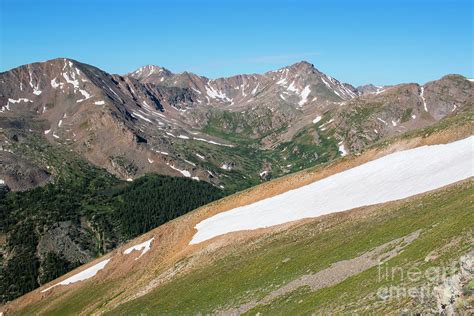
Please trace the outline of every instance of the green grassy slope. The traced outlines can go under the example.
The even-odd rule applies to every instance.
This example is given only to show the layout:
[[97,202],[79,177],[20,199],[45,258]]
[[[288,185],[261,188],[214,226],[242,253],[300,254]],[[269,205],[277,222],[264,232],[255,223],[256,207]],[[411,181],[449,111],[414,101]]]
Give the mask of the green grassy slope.
[[[145,313],[149,315],[158,314],[183,314],[210,313],[256,299],[260,299],[273,290],[304,274],[317,272],[341,260],[353,258],[382,244],[421,229],[421,235],[400,254],[387,262],[387,267],[400,267],[406,270],[414,266],[425,272],[430,267],[443,266],[456,260],[473,248],[468,239],[472,238],[474,223],[474,207],[472,203],[474,191],[471,181],[403,202],[382,206],[367,216],[355,217],[344,217],[327,221],[321,220],[263,239],[249,247],[243,246],[210,265],[178,278],[140,298],[122,305],[110,313],[126,315]],[[433,300],[421,301],[404,297],[400,300],[382,301],[376,294],[378,289],[386,286],[423,287],[431,288],[435,283],[423,279],[416,285],[396,277],[392,280],[378,279],[377,266],[331,287],[312,292],[306,288],[302,288],[265,306],[257,306],[249,314],[261,311],[265,314],[310,314],[315,311],[325,313],[329,311],[347,312],[371,312],[375,313],[398,312],[405,308],[413,312],[422,311],[433,306]],[[439,255],[431,261],[424,260],[432,251],[438,251]],[[61,312],[65,314],[69,311],[65,309]],[[88,304],[86,299],[81,304]]]
[[[388,267],[400,267],[407,269],[414,266],[425,272],[429,267],[447,265],[473,248],[469,242],[472,237],[474,224],[474,207],[472,203],[474,188],[471,181],[403,202],[380,207],[374,212],[366,216],[336,219],[326,222],[320,220],[271,237],[262,239],[251,247],[243,246],[210,265],[178,278],[142,297],[118,307],[110,314],[184,314],[209,313],[230,306],[235,306],[253,299],[260,299],[271,291],[303,274],[319,271],[338,261],[353,258],[382,244],[421,229],[421,236],[405,248],[403,252],[388,262]],[[332,287],[313,292],[303,288],[286,297],[277,299],[269,305],[256,307],[252,312],[264,311],[271,314],[308,313],[319,311],[361,312],[368,306],[375,312],[399,311],[403,308],[409,308],[414,312],[425,307],[410,299],[382,302],[375,294],[379,288],[389,285],[417,286],[398,279],[378,281],[376,268],[372,268]],[[72,304],[77,312],[93,298],[85,294],[91,290],[88,286],[80,291]],[[55,306],[55,311],[65,314],[73,312],[68,306]],[[437,258],[430,261],[424,259],[434,251],[439,251]],[[422,281],[419,285],[431,287],[435,284]]]

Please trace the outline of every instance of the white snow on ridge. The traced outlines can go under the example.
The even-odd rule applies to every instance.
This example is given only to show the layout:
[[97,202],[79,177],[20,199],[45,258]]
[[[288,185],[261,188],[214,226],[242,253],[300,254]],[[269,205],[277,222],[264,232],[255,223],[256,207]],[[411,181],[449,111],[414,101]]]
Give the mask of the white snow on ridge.
[[183,176],[187,177],[191,177],[191,173],[190,172],[186,170],[182,170],[168,163],[167,164],[168,166],[172,168],[172,169],[177,171],[181,173]]
[[230,100],[226,95],[226,94],[219,90],[219,91],[217,90],[213,87],[209,85],[206,85],[205,87],[207,95],[211,98],[215,99]]
[[1,107],[0,109],[0,113],[11,110],[10,109],[10,103],[15,104],[15,103],[26,102],[34,102],[26,98],[13,99],[9,98],[7,103],[6,105]]
[[84,98],[76,101],[78,103],[82,102],[90,98],[91,96],[86,90],[80,89],[79,88],[79,92],[83,95]]
[[31,88],[33,88],[33,94],[37,95],[41,95],[42,91],[40,90],[39,89],[39,83],[38,81],[36,85],[33,84],[33,79],[32,72],[29,65],[28,64],[29,78],[29,83]]
[[425,97],[424,96],[424,88],[422,85],[420,95],[421,99],[422,98],[424,109],[427,113],[428,111]]
[[385,90],[383,87],[377,87],[377,90],[375,92],[376,95],[380,94],[386,91]]
[[62,73],[63,77],[66,81],[68,83],[73,85],[74,89],[75,90],[79,88],[79,82],[75,77],[74,73],[72,73],[72,75],[73,79],[71,79],[67,73]]
[[319,127],[320,129],[324,131],[325,130],[326,130],[327,125],[331,124],[334,120],[335,119],[330,119],[330,120],[324,123],[320,126]]
[[221,169],[229,171],[233,169],[232,168],[229,164],[225,163],[220,166]]
[[326,86],[330,89],[332,89],[328,82],[325,80],[324,79],[322,76],[321,79]]
[[56,88],[61,87],[62,89],[63,83],[57,82],[57,77],[55,77],[55,78],[51,80],[51,86],[56,89]]
[[196,93],[201,94],[201,91],[198,90],[192,87],[190,88],[196,92]]
[[321,116],[317,116],[312,122],[315,124],[319,122],[322,118]]
[[202,138],[194,138],[193,136],[193,140],[201,141],[216,145],[220,146],[229,147],[235,147],[232,145],[220,143],[213,141]]
[[276,82],[276,84],[283,86],[287,84],[287,82],[286,78],[283,78]]
[[299,93],[299,91],[295,86],[295,81],[294,81],[290,84],[291,85],[287,87],[287,90],[295,93]]
[[0,109],[0,113],[4,113],[2,112],[8,111],[10,110],[9,103],[7,103],[7,105],[1,107]]
[[377,120],[378,120],[386,125],[388,125],[388,123],[384,120],[378,117],[377,116]]
[[132,112],[132,116],[134,116],[146,121],[150,123],[154,123],[151,120],[137,112]]
[[300,95],[301,99],[301,101],[297,104],[300,106],[304,105],[307,101],[307,99],[310,93],[311,93],[310,87],[308,84],[303,90]]
[[111,259],[106,259],[93,266],[86,269],[76,274],[71,277],[52,286],[46,289],[41,291],[42,293],[48,291],[53,288],[59,285],[68,285],[76,282],[85,280],[95,276],[96,274],[106,266]]
[[251,92],[252,95],[255,95],[258,89],[259,85],[259,83],[257,83],[257,85]]
[[347,154],[347,152],[344,145],[343,141],[342,141],[338,143],[338,147],[339,151],[340,152],[342,157],[346,156]]
[[231,232],[268,227],[302,219],[315,217],[331,213],[344,211],[364,206],[372,205],[402,199],[439,188],[473,176],[474,135],[465,139],[448,144],[424,146],[394,153],[317,181],[310,184],[252,204],[236,208],[213,216],[202,221],[195,226],[197,232],[189,243],[196,244],[214,237]]
[[154,237],[144,242],[131,247],[127,249],[122,253],[126,255],[127,255],[131,253],[136,250],[138,250],[136,251],[142,250],[142,252],[139,257],[138,257],[134,260],[138,260],[141,257],[147,252],[151,249],[151,244],[154,239]]
[[9,98],[8,101],[8,103],[14,103],[12,104],[23,102],[33,102],[32,100],[25,98],[13,99]]

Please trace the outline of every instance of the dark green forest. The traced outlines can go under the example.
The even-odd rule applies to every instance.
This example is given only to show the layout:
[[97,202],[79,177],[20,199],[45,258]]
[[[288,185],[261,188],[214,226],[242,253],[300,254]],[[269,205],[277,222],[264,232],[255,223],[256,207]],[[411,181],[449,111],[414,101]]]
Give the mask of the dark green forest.
[[92,253],[92,258],[106,253],[121,244],[135,237],[194,209],[222,197],[225,193],[210,184],[189,179],[156,175],[146,175],[132,182],[122,182],[105,171],[82,163],[79,168],[65,177],[58,177],[54,183],[25,192],[10,192],[5,188],[0,189],[0,235],[2,239],[0,251],[0,302],[11,300],[44,284],[71,270],[84,262],[68,260],[61,254],[61,250],[49,252],[45,255],[38,255],[38,244],[42,234],[59,223],[65,223],[74,228],[66,231],[67,236],[83,249]]

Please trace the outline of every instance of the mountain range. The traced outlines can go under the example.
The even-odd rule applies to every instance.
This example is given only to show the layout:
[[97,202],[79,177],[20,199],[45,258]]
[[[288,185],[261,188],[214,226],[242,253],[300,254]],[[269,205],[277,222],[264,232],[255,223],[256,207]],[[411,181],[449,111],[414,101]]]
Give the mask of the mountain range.
[[[93,164],[123,179],[131,180],[148,173],[187,177],[206,182],[233,192],[291,172],[326,162],[348,153],[356,154],[375,141],[414,129],[427,126],[472,106],[473,92],[472,83],[462,76],[452,75],[421,85],[412,83],[381,87],[370,85],[357,88],[326,75],[306,61],[263,74],[241,75],[226,78],[212,79],[186,72],[175,74],[165,68],[149,65],[125,75],[112,75],[92,66],[68,59],[60,58],[44,62],[25,65],[0,74],[0,126],[4,131],[13,128],[39,135],[51,143],[72,151]],[[24,190],[51,181],[59,171],[45,161],[40,162],[12,150],[12,140],[3,132],[1,161],[9,163],[0,165],[0,177],[12,190]]]

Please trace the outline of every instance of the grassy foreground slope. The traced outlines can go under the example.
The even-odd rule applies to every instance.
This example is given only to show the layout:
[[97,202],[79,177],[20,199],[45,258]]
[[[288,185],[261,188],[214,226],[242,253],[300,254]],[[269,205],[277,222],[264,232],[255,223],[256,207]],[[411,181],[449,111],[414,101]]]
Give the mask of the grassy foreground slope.
[[[243,247],[207,266],[177,279],[134,301],[121,305],[109,314],[180,314],[211,313],[254,300],[258,300],[279,287],[303,275],[320,271],[339,261],[354,258],[382,244],[420,230],[420,236],[395,257],[384,264],[383,268],[391,271],[400,268],[406,273],[410,268],[417,268],[423,273],[431,267],[447,267],[472,249],[474,218],[474,187],[471,181],[401,203],[395,203],[364,212],[357,216],[346,215],[313,221],[290,230],[256,240],[251,246]],[[407,309],[413,313],[436,309],[436,297],[413,298],[406,296],[390,298],[383,300],[377,295],[379,289],[393,286],[431,290],[436,283],[422,278],[420,283],[412,282],[397,272],[393,278],[379,278],[378,267],[373,267],[338,284],[313,292],[306,287],[302,287],[263,306],[258,305],[250,311],[249,316],[259,312],[266,314],[303,314],[335,312],[374,312],[378,313],[395,312]]]
[[[283,285],[306,274],[321,271],[340,261],[354,258],[380,245],[420,230],[418,238],[406,245],[402,245],[403,251],[382,265],[384,270],[395,271],[394,277],[381,277],[377,266],[351,276],[339,283],[316,291],[310,291],[308,287],[301,287],[264,305],[258,305],[247,313],[253,315],[258,312],[265,314],[303,314],[336,312],[345,313],[397,313],[403,311],[418,312],[437,311],[437,298],[432,289],[444,280],[421,277],[414,281],[408,280],[407,274],[410,269],[418,269],[423,276],[430,269],[446,268],[447,277],[459,271],[459,258],[472,250],[474,219],[474,188],[472,180],[406,201],[309,221],[288,230],[262,236],[245,245],[232,247],[232,251],[208,265],[176,278],[146,295],[108,311],[110,315],[206,314],[226,311],[252,301],[258,301]],[[29,305],[17,312],[20,315],[45,314],[64,315],[104,311],[104,307],[111,301],[110,293],[135,275],[124,275],[122,279],[98,283],[91,282],[71,295],[67,293]],[[384,300],[379,295],[380,289],[391,288],[424,290],[429,295],[411,297],[405,293]],[[469,301],[472,306],[472,283],[465,282],[463,290],[466,296],[456,301],[457,309],[466,311]]]
[[[214,214],[259,200],[311,182],[392,152],[428,144],[445,143],[464,138],[472,134],[472,114],[467,114],[432,127],[379,143],[358,157],[347,157],[334,163],[311,169],[261,185],[215,202],[167,223],[131,242],[127,247],[151,238],[155,238],[150,251],[136,262],[137,255],[123,255],[123,249],[118,249],[107,255],[112,262],[92,279],[67,286],[60,286],[46,293],[36,290],[7,305],[3,310],[9,315],[51,314],[58,315],[106,313],[116,315],[206,314],[211,313],[286,314],[369,313],[378,314],[408,312],[438,313],[441,308],[458,312],[468,311],[473,304],[472,268],[466,275],[466,262],[472,261],[474,216],[474,183],[472,179],[404,200],[345,212],[256,231],[230,234],[192,246],[187,245],[194,234],[194,225]],[[382,269],[378,268],[378,259],[383,262]]]

